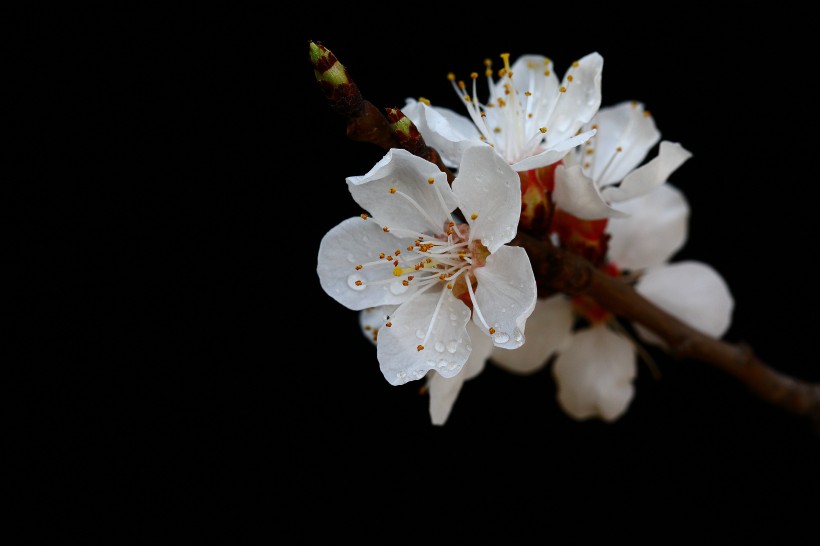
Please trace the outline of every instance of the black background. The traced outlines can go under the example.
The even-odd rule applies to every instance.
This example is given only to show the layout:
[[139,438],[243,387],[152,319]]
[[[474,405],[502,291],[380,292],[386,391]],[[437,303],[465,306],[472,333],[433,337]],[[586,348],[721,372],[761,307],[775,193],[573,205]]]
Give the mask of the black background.
[[[67,38],[68,55],[57,55],[52,91],[40,98],[60,100],[57,144],[80,146],[66,167],[77,173],[69,188],[38,197],[61,206],[64,223],[46,239],[55,262],[80,274],[77,279],[43,277],[52,313],[40,321],[78,330],[55,373],[38,377],[38,424],[25,448],[49,484],[40,494],[57,513],[83,506],[67,524],[69,534],[151,538],[158,522],[184,533],[228,528],[237,536],[312,538],[327,527],[333,536],[429,539],[427,525],[443,524],[457,537],[548,539],[589,530],[605,515],[622,516],[613,537],[663,520],[691,530],[711,521],[738,532],[801,530],[817,517],[820,442],[808,423],[758,399],[736,380],[702,362],[679,361],[652,349],[663,377],[658,381],[640,364],[635,399],[617,423],[576,422],[559,410],[549,369],[525,378],[491,367],[466,383],[445,427],[432,427],[418,382],[393,388],[381,376],[372,344],[361,336],[356,316],[322,292],[315,270],[319,240],[336,223],[360,212],[346,189],[345,176],[364,174],[384,153],[373,145],[351,142],[316,84],[308,57],[308,40],[322,41],[347,66],[366,98],[379,107],[403,106],[405,98],[423,96],[456,110],[460,108],[445,74],[469,75],[487,57],[536,53],[551,56],[560,75],[574,59],[596,50],[604,56],[603,106],[634,98],[648,105],[665,139],[680,142],[694,154],[670,179],[688,198],[692,210],[688,243],[674,258],[706,261],[725,277],[737,302],[726,341],[747,342],[775,369],[803,380],[819,382],[815,318],[818,301],[813,263],[816,252],[815,86],[808,80],[814,62],[798,29],[762,14],[642,14],[531,6],[455,17],[410,5],[395,9],[308,9],[296,16],[267,9],[213,11],[77,10],[78,23]],[[582,528],[570,524],[572,516],[588,521]],[[91,524],[95,517],[115,527]]]

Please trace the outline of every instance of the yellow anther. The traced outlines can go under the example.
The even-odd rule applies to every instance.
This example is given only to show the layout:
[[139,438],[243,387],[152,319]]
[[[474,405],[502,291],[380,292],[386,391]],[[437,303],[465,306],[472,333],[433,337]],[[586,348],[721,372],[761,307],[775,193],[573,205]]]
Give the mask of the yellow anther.
[[495,333],[495,329],[491,327],[489,328],[489,332],[491,335]]
[[503,77],[506,73],[508,71],[504,68],[498,70],[497,74],[499,78]]
[[380,253],[379,255],[379,259],[384,259],[385,257],[385,253]]
[[454,73],[453,72],[449,72],[447,75],[448,80],[453,81],[455,81],[456,77]]
[[525,91],[524,95],[528,97],[532,95],[533,94],[529,91]]
[[470,96],[471,95],[465,94],[463,97],[466,102],[471,102],[472,100]]
[[453,289],[453,285],[452,283],[448,283],[447,286],[447,288],[452,290]]
[[409,275],[407,278],[408,281],[412,281],[414,278],[414,276],[413,275]]
[[497,134],[502,132],[500,127],[495,127],[493,130],[493,132]]
[[430,106],[431,104],[430,100],[424,97],[419,97],[418,101],[425,104],[425,105]]
[[388,227],[386,226],[384,226],[383,229],[384,232],[388,232],[390,231]]
[[487,77],[491,77],[493,73],[492,69],[490,68],[489,68],[485,70],[485,76]]
[[394,253],[395,256],[397,256],[401,254],[401,250],[400,249],[396,249]]
[[572,67],[576,68],[580,66],[579,60],[578,62],[577,60],[572,63]]
[[588,162],[585,162],[583,165],[584,168],[587,169],[592,165]]
[[363,267],[363,265],[356,265],[355,268],[357,271],[362,269]]
[[390,327],[392,327],[392,322],[389,322],[389,321],[385,323],[385,326],[389,328]]
[[477,219],[478,215],[479,214],[474,213],[472,214],[471,215],[471,219],[473,220]]
[[360,286],[364,283],[360,280],[356,280],[358,281],[355,281],[355,285],[358,286]]
[[540,130],[539,131],[543,134],[547,132],[547,128],[546,127],[542,127],[538,129]]
[[485,58],[484,63],[484,64],[486,67],[490,67],[492,66],[492,62],[490,58]]
[[499,97],[498,99],[498,103],[499,107],[503,107],[507,104],[506,103],[503,99]]
[[528,113],[527,117],[529,118],[527,119],[531,119],[533,116],[533,114],[532,113]]
[[510,69],[509,58],[510,54],[508,53],[501,53],[500,56],[503,60],[505,69],[509,71]]
[[433,185],[435,181],[434,177],[431,177],[427,179],[428,184]]
[[389,189],[389,193],[394,194],[398,191],[397,190],[395,187],[393,187]]
[[451,222],[448,223],[449,228],[450,227],[452,227],[456,224],[455,223],[451,221]]
[[458,82],[458,86],[461,90],[465,90],[466,86],[465,82],[463,80],[459,80]]
[[651,116],[650,112],[647,110],[646,109],[643,113],[643,116],[647,118]]
[[547,68],[544,72],[544,75],[547,76],[551,75],[551,71],[548,69]]
[[446,280],[446,275],[443,273],[439,275],[439,279],[443,281]]
[[360,216],[361,218],[365,220],[369,217],[366,213],[362,213]]
[[407,286],[409,285],[409,281],[405,280],[403,280],[402,283],[403,286]]
[[546,57],[544,59],[544,65],[548,65],[552,62],[550,58]]
[[430,258],[426,258],[426,263],[432,263],[433,260]]
[[413,245],[409,245],[407,248],[408,251],[413,251],[414,248]]
[[572,82],[573,81],[573,77],[571,74],[567,76],[567,78],[568,82]]
[[565,86],[561,86],[559,90],[560,92],[565,93],[567,89],[566,88]]
[[393,265],[397,267],[399,262],[397,261],[399,260],[397,260],[393,262]]
[[478,78],[478,73],[476,72],[472,72],[470,77],[475,80],[476,79]]
[[424,348],[424,346],[420,344],[420,345],[417,346],[417,351],[421,352]]
[[616,152],[622,152],[623,150],[624,149],[620,146],[619,145],[616,149]]
[[594,153],[594,149],[590,149],[592,148],[588,149],[584,152],[588,155],[592,155]]

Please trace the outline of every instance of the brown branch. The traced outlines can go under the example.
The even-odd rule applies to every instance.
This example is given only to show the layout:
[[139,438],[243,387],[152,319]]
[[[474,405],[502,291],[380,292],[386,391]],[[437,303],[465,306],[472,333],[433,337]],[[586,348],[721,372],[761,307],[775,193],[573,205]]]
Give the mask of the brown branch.
[[616,315],[642,325],[663,339],[670,353],[678,357],[695,359],[712,365],[735,377],[748,387],[756,396],[791,413],[811,418],[816,426],[820,426],[820,384],[811,384],[778,372],[767,365],[755,356],[751,348],[744,344],[735,345],[714,338],[692,328],[647,300],[625,282],[602,272],[582,257],[557,248],[548,241],[537,240],[520,232],[513,243],[524,248],[529,255],[538,284],[540,297],[559,292],[572,295],[585,294]]

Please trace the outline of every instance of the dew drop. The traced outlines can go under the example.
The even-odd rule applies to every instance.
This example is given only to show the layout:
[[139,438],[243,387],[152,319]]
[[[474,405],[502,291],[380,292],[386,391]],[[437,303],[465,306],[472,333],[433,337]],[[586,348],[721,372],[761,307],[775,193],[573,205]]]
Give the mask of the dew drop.
[[347,258],[348,262],[352,264],[356,262],[354,255],[349,253],[347,256]]
[[445,348],[445,344],[440,341],[436,341],[434,347],[437,352],[443,352]]
[[503,344],[508,342],[510,338],[509,334],[508,334],[504,332],[497,332],[492,336],[494,343],[499,344]]
[[515,329],[513,333],[513,338],[516,343],[520,343],[523,339],[523,337],[524,337],[522,333],[519,329]]
[[454,354],[457,350],[458,346],[458,342],[456,340],[452,340],[448,342],[447,343],[446,348],[449,353]]
[[455,313],[450,313],[449,318],[454,321],[457,320],[458,317],[457,316]]
[[400,295],[407,291],[410,287],[403,285],[399,280],[390,284],[389,287],[390,292],[395,295]]
[[425,333],[423,330],[419,329],[415,332],[417,338],[422,339],[424,338],[425,334]]
[[356,274],[350,274],[347,279],[347,283],[350,288],[357,291],[363,291],[367,286],[363,283],[360,285],[356,285],[356,281],[361,281],[362,279],[360,275]]

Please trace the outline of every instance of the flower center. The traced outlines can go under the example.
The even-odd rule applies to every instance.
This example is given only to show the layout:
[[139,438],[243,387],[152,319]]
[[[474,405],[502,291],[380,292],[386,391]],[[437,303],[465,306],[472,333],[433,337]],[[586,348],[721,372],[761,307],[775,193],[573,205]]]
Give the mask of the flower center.
[[[432,315],[430,322],[417,348],[420,352],[429,338],[438,318],[446,294],[450,292],[471,307],[491,334],[495,331],[484,321],[475,299],[473,284],[477,283],[472,272],[474,268],[483,266],[489,253],[481,243],[470,239],[470,226],[466,223],[457,223],[447,208],[440,190],[432,178],[427,181],[439,197],[438,201],[448,220],[438,226],[432,216],[412,197],[394,187],[389,189],[390,194],[408,201],[430,224],[431,228],[427,234],[400,228],[392,228],[365,214],[361,215],[364,220],[377,222],[384,231],[403,237],[415,237],[414,242],[405,248],[386,249],[378,254],[372,261],[356,265],[354,271],[361,271],[367,268],[390,268],[392,275],[378,275],[379,280],[368,281],[353,273],[349,278],[349,284],[353,289],[362,290],[370,286],[387,285],[393,294],[400,295],[413,287],[417,289],[402,305],[435,287],[442,291]],[[384,326],[391,327],[393,322],[388,321]],[[468,300],[462,297],[466,289]],[[478,216],[474,214],[470,217],[474,220]]]
[[527,90],[517,90],[513,80],[513,74],[509,62],[509,53],[501,53],[504,67],[498,71],[499,81],[494,81],[491,59],[485,59],[485,72],[490,92],[489,99],[485,105],[477,100],[477,86],[478,73],[472,72],[472,96],[467,91],[467,86],[462,79],[457,82],[454,73],[447,74],[455,91],[464,102],[471,119],[481,133],[480,138],[495,148],[508,163],[512,164],[543,151],[547,139],[548,123],[559,102],[566,92],[566,87],[574,78],[568,72],[564,84],[560,86],[556,97],[534,96],[532,90],[550,88],[542,79],[549,79],[551,75],[551,61],[545,57],[542,67],[528,66],[526,83],[519,74],[518,86]]

